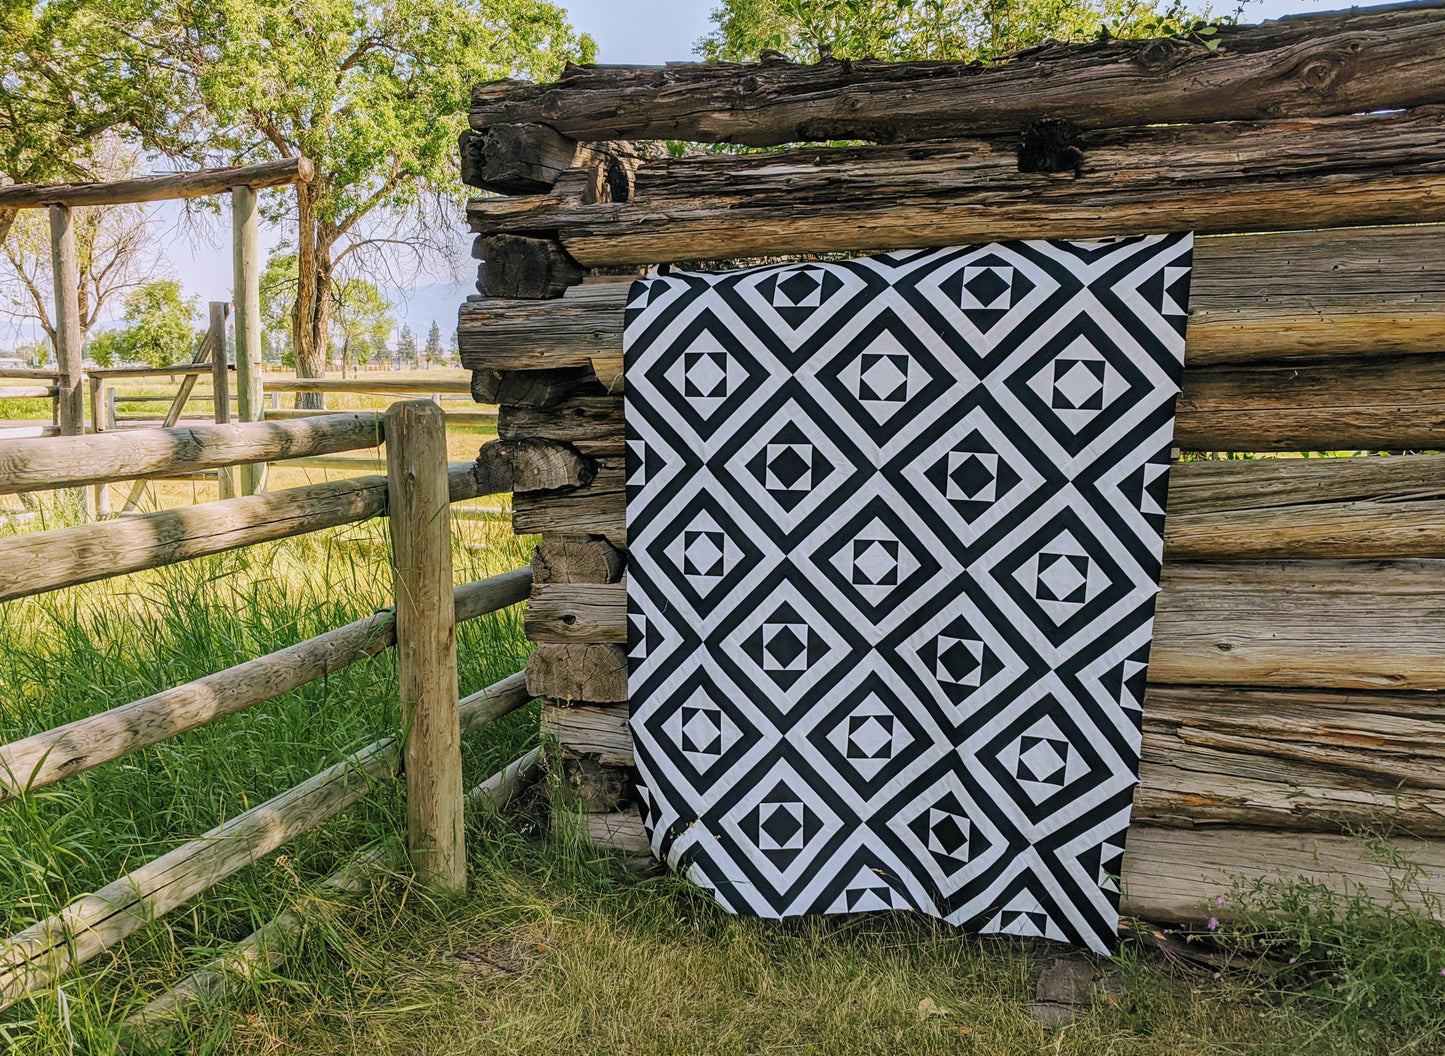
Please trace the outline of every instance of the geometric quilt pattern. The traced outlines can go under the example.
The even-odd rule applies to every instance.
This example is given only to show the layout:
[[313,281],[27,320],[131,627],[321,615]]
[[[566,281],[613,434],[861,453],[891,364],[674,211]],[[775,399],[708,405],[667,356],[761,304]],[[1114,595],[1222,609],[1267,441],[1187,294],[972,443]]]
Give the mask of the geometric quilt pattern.
[[1117,934],[1120,872],[1140,754],[1141,710],[1162,557],[1168,464],[1183,363],[1193,236],[1182,234],[1092,241],[1023,241],[711,274],[671,273],[634,282],[625,313],[630,718],[644,819],[654,852],[734,912],[771,917],[908,908],[972,930],[1061,940],[1108,952]]

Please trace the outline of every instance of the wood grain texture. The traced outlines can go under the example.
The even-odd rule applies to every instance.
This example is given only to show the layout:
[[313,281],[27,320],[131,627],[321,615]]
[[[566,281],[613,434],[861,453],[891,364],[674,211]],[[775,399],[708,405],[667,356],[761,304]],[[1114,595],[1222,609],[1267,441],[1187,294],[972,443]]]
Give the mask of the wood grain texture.
[[627,701],[627,664],[624,650],[613,644],[540,644],[533,652],[526,669],[528,691],[534,696],[563,702],[576,701],[599,703],[621,703]]
[[521,493],[546,492],[583,486],[591,482],[596,472],[595,465],[569,445],[548,440],[525,439],[521,440],[496,440],[483,445],[473,470],[480,494],[490,495],[511,492]]
[[382,441],[381,418],[373,413],[351,413],[282,422],[241,423],[223,426],[199,424],[188,428],[165,428],[42,440],[0,441],[0,493],[14,493],[103,482],[153,477],[161,474],[210,470],[221,466],[317,456],[378,447]]
[[[326,676],[396,644],[395,610],[384,611],[274,652],[41,733],[0,746],[0,803],[24,789],[39,789],[156,744]],[[456,588],[453,594],[458,623],[519,603],[529,595],[532,571],[525,567]],[[485,721],[497,705],[491,695],[517,706],[516,695],[525,692],[525,679],[520,673],[470,697],[459,706],[464,729]]]
[[35,208],[57,205],[72,207],[113,205],[210,196],[226,193],[240,183],[256,190],[310,181],[315,171],[312,163],[307,158],[289,158],[252,165],[99,183],[39,185],[34,184],[12,185],[0,189],[0,208]]
[[767,146],[811,140],[860,139],[886,142],[1017,131],[1043,113],[1087,128],[1172,122],[1242,120],[1271,116],[1344,113],[1445,101],[1445,27],[1438,4],[1305,15],[1252,26],[1221,26],[1217,52],[1197,40],[1112,40],[1088,44],[1054,44],[1028,49],[998,63],[826,61],[807,66],[775,58],[761,63],[679,63],[657,66],[571,66],[555,84],[535,85],[510,80],[479,85],[473,90],[470,123],[474,129],[521,121],[538,121],[574,138],[687,140]]
[[405,742],[409,858],[420,885],[434,894],[459,895],[466,889],[465,837],[456,644],[446,426],[443,411],[431,401],[410,401],[393,406],[386,414],[388,477],[388,513],[394,558],[398,682]]
[[496,233],[478,238],[474,253],[480,260],[478,289],[484,296],[502,298],[559,298],[568,287],[581,282],[584,272],[567,254],[559,243],[551,239],[532,237],[520,237],[506,233]]
[[[1155,682],[1356,689],[1445,689],[1445,602],[1438,594],[1439,577],[1445,574],[1445,561],[1425,560],[1248,562],[1233,564],[1177,564],[1165,566],[1156,613],[1150,675]],[[563,650],[586,648],[579,643],[626,643],[626,583],[584,585],[537,583],[526,616],[529,636]],[[606,703],[626,696],[589,697],[579,688],[553,695],[534,685],[538,696]],[[557,652],[549,662],[554,667],[571,661],[572,653]],[[589,683],[590,671],[573,671],[572,683]]]
[[1403,113],[1334,117],[1309,121],[1172,126],[1083,133],[1079,166],[1071,173],[1020,172],[1016,138],[881,147],[811,148],[757,155],[687,157],[649,162],[638,171],[635,197],[631,202],[586,204],[562,194],[470,201],[467,215],[477,233],[559,238],[570,256],[584,266],[963,245],[1009,238],[1082,238],[1189,230],[1202,234],[1280,231],[1445,220],[1445,170],[1438,159],[1445,140],[1445,107],[1425,107]]
[[[1438,351],[1445,347],[1445,237],[1438,226],[1423,226],[1198,238],[1196,242],[1186,360],[1190,367],[1296,358],[1367,357]],[[604,363],[611,381],[620,369],[623,307],[628,287],[627,282],[594,282],[571,288],[562,298],[548,301],[469,299],[460,308],[458,333],[463,365],[477,372],[495,372],[582,369]],[[493,391],[479,402],[524,403],[522,398],[501,398]]]
[[544,124],[524,122],[515,124],[494,124],[480,133],[464,130],[459,138],[462,180],[466,185],[505,194],[532,194],[548,190],[578,161],[579,143]]
[[621,577],[625,564],[625,553],[605,540],[568,536],[544,536],[535,549],[532,565],[535,582],[579,584],[616,582]]

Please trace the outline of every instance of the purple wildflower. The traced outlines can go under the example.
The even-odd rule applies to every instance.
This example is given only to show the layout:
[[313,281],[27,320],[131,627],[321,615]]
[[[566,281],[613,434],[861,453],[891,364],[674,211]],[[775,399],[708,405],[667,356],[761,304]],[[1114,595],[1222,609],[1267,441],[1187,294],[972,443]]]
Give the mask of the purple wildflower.
[[1211,932],[1218,929],[1220,923],[1217,917],[1212,917],[1208,920],[1207,926]]
[[1217,907],[1221,907],[1225,906],[1226,902],[1226,897],[1223,895],[1219,895],[1215,900],[1215,904]]

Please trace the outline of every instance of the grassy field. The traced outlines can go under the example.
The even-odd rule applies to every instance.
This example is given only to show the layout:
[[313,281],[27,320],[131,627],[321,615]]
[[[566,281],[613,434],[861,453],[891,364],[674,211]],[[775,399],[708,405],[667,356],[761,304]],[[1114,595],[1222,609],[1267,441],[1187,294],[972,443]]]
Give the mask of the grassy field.
[[[1041,1028],[1026,1011],[1035,978],[1060,949],[960,935],[934,922],[899,914],[773,923],[732,918],[674,877],[638,881],[547,833],[545,790],[507,818],[486,814],[470,819],[471,891],[457,902],[433,904],[399,875],[378,870],[366,895],[310,913],[304,948],[277,973],[256,979],[226,1007],[202,1014],[163,1053],[376,1056],[707,1054],[1060,1054],[1133,1056],[1445,1053],[1445,927],[1292,886],[1265,893],[1289,919],[1266,930],[1230,925],[1190,946],[1208,951],[1201,962],[1126,943],[1112,962],[1099,962],[1108,984],[1088,1014],[1057,1033]],[[390,552],[384,525],[371,522],[0,606],[0,742],[36,732],[270,651],[365,615],[390,602]],[[387,653],[258,707],[0,808],[0,926],[8,934],[324,767],[398,725],[393,658]],[[186,973],[287,906],[368,843],[399,843],[404,819],[396,787],[384,787],[318,831],[234,876],[47,991],[0,1014],[0,1045],[21,1056],[118,1053],[115,1025]],[[465,624],[459,635],[463,693],[517,670],[527,652],[517,611]],[[502,519],[455,522],[457,580],[480,578],[526,562],[530,548]],[[465,741],[467,782],[487,776],[536,742],[536,710],[529,707]],[[154,500],[166,506],[214,497],[214,485],[165,484]],[[452,430],[452,460],[469,460],[487,430]],[[277,488],[337,476],[329,471],[284,470],[271,481]]]

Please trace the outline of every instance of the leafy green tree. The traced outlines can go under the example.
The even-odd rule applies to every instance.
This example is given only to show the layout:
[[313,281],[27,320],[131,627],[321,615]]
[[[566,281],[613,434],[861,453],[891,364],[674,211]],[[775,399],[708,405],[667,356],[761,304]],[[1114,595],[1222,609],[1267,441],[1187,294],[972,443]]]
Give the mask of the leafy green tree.
[[336,333],[334,347],[341,361],[344,375],[347,368],[355,364],[363,364],[369,360],[378,346],[384,347],[394,324],[390,314],[391,304],[371,282],[358,278],[348,278],[333,282],[331,292],[331,315]]
[[[121,132],[153,150],[174,153],[183,150],[194,109],[184,103],[189,95],[187,82],[173,67],[152,61],[154,44],[136,0],[0,0],[0,133],[0,182],[23,183],[95,179],[93,143],[102,136]],[[0,210],[0,243],[6,239],[17,214],[14,210]]]
[[165,60],[194,79],[213,127],[209,147],[227,162],[304,155],[316,164],[315,180],[267,200],[271,217],[294,213],[299,285],[293,307],[292,338],[300,375],[321,376],[328,342],[330,295],[340,267],[355,255],[420,246],[429,205],[460,192],[456,137],[464,126],[470,88],[477,82],[508,76],[550,77],[568,60],[590,60],[595,50],[590,38],[575,35],[561,10],[542,0],[154,0],[158,28],[167,41]]
[[134,291],[126,297],[123,328],[100,333],[89,343],[87,354],[102,366],[125,361],[140,361],[152,366],[168,366],[177,362],[189,361],[194,353],[198,336],[195,326],[198,316],[197,299],[184,297],[178,282],[164,280],[150,283]]
[[396,358],[403,363],[415,365],[418,353],[418,346],[409,325],[403,324],[396,343],[395,354]]
[[998,58],[1018,49],[1050,41],[1076,41],[1097,38],[1103,30],[1116,37],[1177,35],[1205,27],[1209,7],[1191,8],[1180,0],[1162,6],[1155,0],[724,0],[711,17],[717,28],[698,43],[699,53],[712,60],[754,60],[765,50],[778,50],[798,60],[814,61],[827,53],[839,58],[871,57],[883,60],[965,60]]
[[434,319],[429,330],[425,346],[425,354],[428,365],[439,363],[444,359],[444,353],[441,332],[438,324]]

